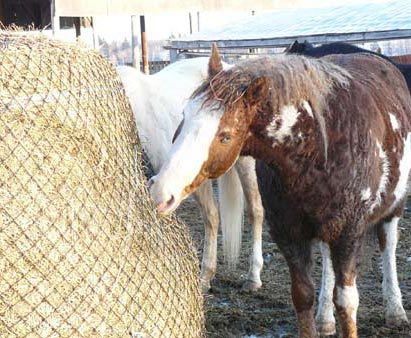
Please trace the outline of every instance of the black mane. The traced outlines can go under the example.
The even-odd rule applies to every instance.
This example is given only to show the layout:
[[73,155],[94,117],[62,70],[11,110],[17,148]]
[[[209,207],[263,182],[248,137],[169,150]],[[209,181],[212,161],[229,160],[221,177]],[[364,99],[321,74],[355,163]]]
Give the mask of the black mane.
[[383,58],[396,65],[390,58],[382,54],[365,49],[351,44],[339,42],[330,43],[321,45],[315,48],[310,42],[304,41],[303,43],[295,42],[287,51],[287,53],[292,54],[301,54],[306,56],[317,57],[321,57],[332,54],[343,54],[362,53],[366,53],[375,55]]

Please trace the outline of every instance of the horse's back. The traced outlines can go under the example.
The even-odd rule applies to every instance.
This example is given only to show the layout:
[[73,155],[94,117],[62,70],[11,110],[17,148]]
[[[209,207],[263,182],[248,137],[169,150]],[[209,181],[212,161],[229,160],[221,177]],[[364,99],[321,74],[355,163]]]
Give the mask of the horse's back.
[[333,54],[345,54],[360,53],[365,52],[367,51],[363,49],[354,45],[349,44],[345,43],[331,43],[329,44],[325,44],[318,47],[307,48],[307,49],[303,51],[303,54],[316,57],[320,57]]
[[343,68],[353,73],[361,74],[362,76],[366,78],[370,76],[374,76],[383,78],[387,78],[386,73],[387,71],[397,78],[401,79],[401,73],[398,68],[391,62],[380,56],[375,54],[365,53],[354,53],[350,54],[332,54],[321,57],[322,60],[326,60],[333,63],[338,65]]
[[407,60],[411,60],[411,56],[407,58],[400,59],[400,57],[388,57],[382,54],[365,49],[359,47],[351,44],[337,42],[337,43],[322,44],[321,46],[315,47],[310,44],[306,43],[297,44],[293,44],[286,52],[290,54],[299,54],[312,57],[318,58],[330,55],[339,54],[348,54],[359,53],[372,55],[377,56],[384,59],[390,63],[396,66],[401,72],[406,80],[407,86],[411,93],[411,66]]
[[[411,97],[407,85],[401,72],[391,63],[377,56],[366,54],[330,55],[324,58],[342,67],[352,75],[351,83],[349,89],[337,91],[337,97],[330,103],[335,109],[333,118],[345,123],[351,151],[356,154],[353,164],[360,171],[367,172],[364,182],[364,188],[371,187],[371,191],[376,191],[376,201],[370,204],[370,208],[368,221],[372,223],[382,217],[386,217],[403,202],[404,194],[398,191],[403,191],[406,184],[410,165],[408,152],[410,146],[411,124]],[[333,145],[331,141],[331,150],[333,150]]]
[[346,123],[351,120],[352,128],[358,130],[360,138],[367,137],[367,133],[372,133],[381,141],[386,138],[393,138],[392,134],[406,136],[411,130],[411,97],[404,77],[395,65],[377,56],[369,54],[341,54],[327,56],[322,58],[343,68],[352,76],[349,87],[335,90],[335,98],[331,100],[333,119]]
[[359,53],[355,54],[336,54],[324,56],[321,59],[331,62],[347,70],[352,75],[352,81],[363,87],[370,88],[370,95],[378,93],[379,100],[381,100],[380,105],[383,106],[390,103],[388,98],[403,103],[404,110],[410,109],[411,99],[407,83],[401,71],[392,63],[377,55],[365,53]]
[[208,58],[204,57],[197,57],[199,58],[183,59],[170,64],[157,73],[155,74],[163,77],[166,76],[184,75],[194,74],[199,77],[203,77],[203,78],[207,76],[207,72]]
[[[301,220],[301,227],[310,224],[322,224],[321,228],[307,226],[321,238],[328,239],[333,229],[342,229],[344,223],[371,224],[387,216],[403,202],[403,186],[408,175],[407,150],[410,146],[411,124],[411,97],[402,75],[394,65],[377,56],[366,54],[342,54],[323,57],[318,62],[330,62],[341,68],[341,72],[347,72],[350,76],[348,83],[339,84],[329,93],[325,95],[324,111],[320,112],[325,120],[326,136],[328,146],[327,155],[326,170],[322,170],[313,162],[305,163],[303,183],[288,187],[285,180],[273,171],[273,166],[266,168],[260,163],[257,168],[264,179],[260,184],[262,195],[268,196],[265,200],[276,201],[268,206],[267,218],[275,223],[293,220],[297,223]],[[302,200],[296,197],[304,195],[308,198]],[[366,196],[367,191],[371,192],[370,197]]]

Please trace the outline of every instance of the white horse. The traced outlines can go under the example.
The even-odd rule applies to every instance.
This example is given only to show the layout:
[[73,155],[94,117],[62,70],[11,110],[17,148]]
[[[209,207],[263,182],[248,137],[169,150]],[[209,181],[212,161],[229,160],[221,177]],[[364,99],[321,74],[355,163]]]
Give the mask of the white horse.
[[[182,110],[194,89],[207,77],[208,57],[182,60],[172,64],[154,75],[146,75],[131,67],[124,66],[118,67],[118,72],[121,78],[133,110],[141,143],[156,174],[166,159],[172,144],[173,135],[182,119]],[[260,273],[263,265],[262,248],[262,235],[263,209],[257,183],[254,160],[250,157],[240,157],[233,168],[218,180],[219,194],[219,204],[223,242],[224,255],[230,265],[234,265],[238,259],[241,239],[244,203],[244,195],[247,205],[249,219],[253,232],[253,245],[250,257],[250,267],[243,289],[252,291],[261,287]],[[201,268],[201,284],[204,292],[209,290],[211,281],[215,275],[217,263],[217,237],[219,221],[219,215],[213,193],[212,181],[206,181],[194,195],[195,199],[200,206],[205,226],[205,236],[203,256]],[[226,68],[231,67],[225,63]]]

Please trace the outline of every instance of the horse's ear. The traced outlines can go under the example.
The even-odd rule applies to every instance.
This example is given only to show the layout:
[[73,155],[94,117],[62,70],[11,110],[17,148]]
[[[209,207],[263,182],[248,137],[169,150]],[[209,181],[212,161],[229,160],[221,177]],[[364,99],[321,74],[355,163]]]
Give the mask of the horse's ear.
[[256,104],[262,100],[263,98],[267,96],[269,89],[269,79],[266,77],[260,77],[256,79],[248,86],[248,88],[246,94],[247,100],[248,102],[251,106]]
[[285,49],[285,53],[292,53],[298,51],[299,44],[297,40],[294,41],[294,42]]
[[216,43],[213,43],[212,46],[211,56],[210,57],[208,67],[208,73],[209,77],[212,77],[219,73],[223,68],[221,58]]

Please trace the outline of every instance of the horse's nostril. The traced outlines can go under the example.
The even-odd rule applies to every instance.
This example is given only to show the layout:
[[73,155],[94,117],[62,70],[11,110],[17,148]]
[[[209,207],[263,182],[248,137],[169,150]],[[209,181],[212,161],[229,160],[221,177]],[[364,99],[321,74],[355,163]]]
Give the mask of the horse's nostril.
[[153,177],[149,179],[147,185],[148,185],[148,189],[152,188],[151,187],[154,183],[154,178]]
[[175,200],[174,194],[173,196],[172,194],[170,198],[167,202],[167,206],[168,204],[169,206],[173,204],[174,204]]

